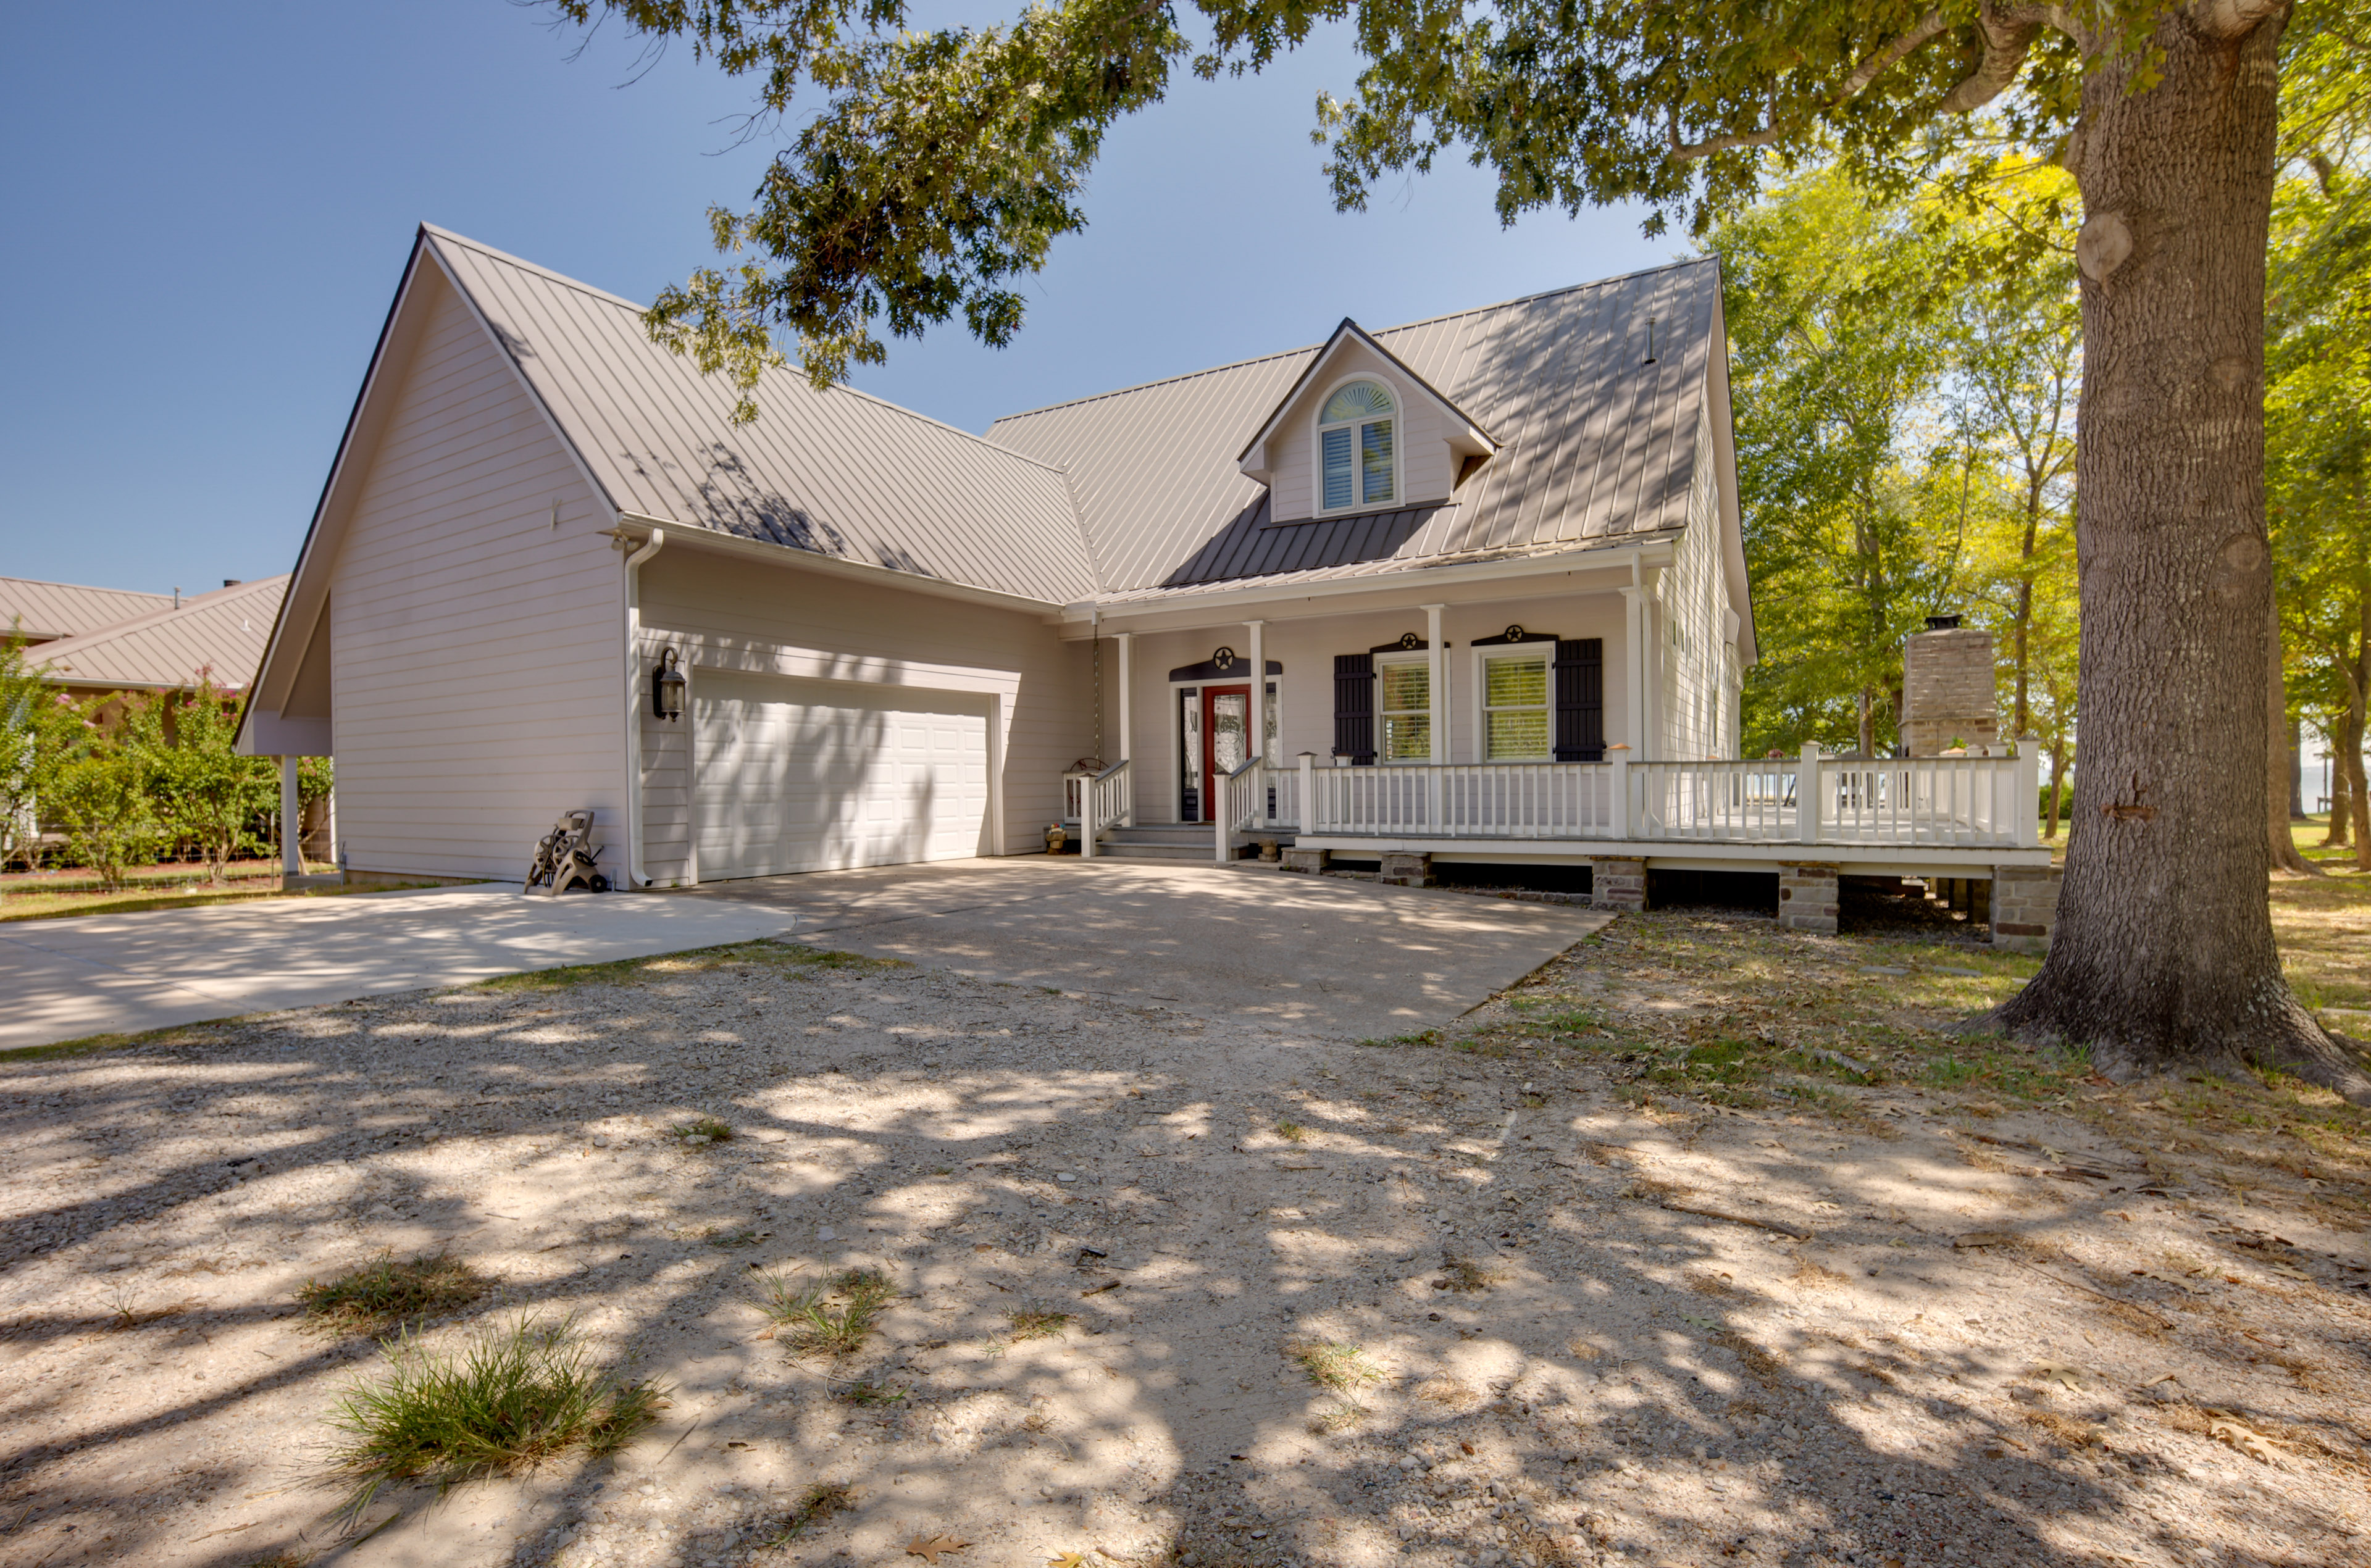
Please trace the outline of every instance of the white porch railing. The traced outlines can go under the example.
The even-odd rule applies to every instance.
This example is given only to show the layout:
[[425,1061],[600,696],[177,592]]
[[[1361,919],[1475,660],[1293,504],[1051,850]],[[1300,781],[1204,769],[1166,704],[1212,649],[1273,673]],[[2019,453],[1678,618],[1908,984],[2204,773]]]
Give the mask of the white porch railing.
[[1267,773],[1262,758],[1255,755],[1245,760],[1231,774],[1214,774],[1213,818],[1215,859],[1222,863],[1232,860],[1233,834],[1254,828],[1266,820],[1268,811]]
[[2027,847],[2038,844],[2038,763],[2030,748],[2018,757],[1831,758],[1808,746],[1797,758],[1737,761],[1399,765],[1358,768],[1318,768],[1304,756],[1298,795],[1309,807],[1291,813],[1291,824],[1306,836],[1445,838],[1549,839],[1758,844]]

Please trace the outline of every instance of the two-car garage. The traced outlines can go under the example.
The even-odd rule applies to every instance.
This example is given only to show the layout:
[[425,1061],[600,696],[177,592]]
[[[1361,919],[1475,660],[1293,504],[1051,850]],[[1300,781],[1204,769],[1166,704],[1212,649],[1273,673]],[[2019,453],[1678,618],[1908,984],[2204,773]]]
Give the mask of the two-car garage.
[[700,671],[692,686],[691,828],[700,881],[964,858],[990,852],[991,699],[985,695],[873,683],[804,679]]

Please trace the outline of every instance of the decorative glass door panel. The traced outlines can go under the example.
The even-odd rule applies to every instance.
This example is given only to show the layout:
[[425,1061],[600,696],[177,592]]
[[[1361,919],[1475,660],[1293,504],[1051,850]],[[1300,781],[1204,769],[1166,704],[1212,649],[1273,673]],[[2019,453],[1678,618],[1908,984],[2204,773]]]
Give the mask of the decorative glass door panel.
[[1203,820],[1212,820],[1224,778],[1248,759],[1248,721],[1250,689],[1248,686],[1204,688],[1202,693],[1205,776],[1209,782]]
[[1179,805],[1181,821],[1189,823],[1203,822],[1205,763],[1200,691],[1190,687],[1180,694],[1180,709],[1182,776]]

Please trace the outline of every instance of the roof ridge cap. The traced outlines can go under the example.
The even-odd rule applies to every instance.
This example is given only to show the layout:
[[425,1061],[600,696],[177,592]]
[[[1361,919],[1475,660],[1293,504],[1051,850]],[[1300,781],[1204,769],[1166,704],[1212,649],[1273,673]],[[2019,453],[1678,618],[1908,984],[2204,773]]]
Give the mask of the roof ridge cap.
[[1588,289],[1605,287],[1658,273],[1718,261],[1712,256],[1694,256],[1659,265],[1398,323],[1381,329],[1369,329],[1347,314],[1321,342],[1248,357],[1054,402],[998,416],[996,422],[1030,417],[1299,354],[1323,352],[1347,325],[1375,338]]
[[1296,355],[1320,352],[1326,344],[1321,342],[1257,355],[1085,395],[998,416],[995,422],[1037,415],[1124,395]]
[[1068,470],[1063,467],[989,440],[985,436],[844,383],[835,383],[825,390],[843,392],[865,399],[881,407],[953,433],[1004,455],[1008,455],[1058,475],[1068,476]]
[[38,653],[44,664],[58,651],[77,651],[82,648],[152,628],[201,607],[213,607],[229,599],[250,594],[275,582],[286,582],[294,574],[283,573],[272,577],[242,581],[232,585],[185,597],[178,605],[170,605],[156,607],[87,632],[39,644],[27,651]]
[[455,232],[423,221],[419,225],[422,234],[440,241],[448,241],[561,285],[641,314],[648,309],[646,306]]
[[144,590],[110,587],[98,584],[69,582],[61,581],[21,577],[0,573],[0,583],[22,583],[37,586],[70,589],[77,591],[123,594],[155,598],[170,598],[170,594]]

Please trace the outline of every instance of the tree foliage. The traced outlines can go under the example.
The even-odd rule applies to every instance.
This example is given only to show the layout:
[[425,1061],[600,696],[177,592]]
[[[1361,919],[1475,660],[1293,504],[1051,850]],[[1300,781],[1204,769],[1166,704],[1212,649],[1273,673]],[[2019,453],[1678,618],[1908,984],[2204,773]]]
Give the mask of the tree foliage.
[[725,260],[664,292],[646,317],[654,337],[737,382],[746,419],[760,372],[792,350],[818,387],[886,354],[878,329],[908,337],[958,316],[984,343],[1008,343],[1025,315],[1016,279],[1043,266],[1053,240],[1084,227],[1083,185],[1112,125],[1162,98],[1175,78],[1256,71],[1327,23],[1346,23],[1365,64],[1347,97],[1320,98],[1318,129],[1336,204],[1358,209],[1377,182],[1455,151],[1496,171],[1499,215],[1638,201],[1654,234],[1676,221],[1699,234],[1751,201],[1772,171],[1837,160],[1860,186],[1895,195],[1948,166],[1957,192],[1978,195],[2005,159],[2059,148],[2075,121],[2084,61],[2112,46],[2146,51],[2154,7],[2106,6],[2083,23],[2061,7],[1954,3],[1722,0],[1677,6],[1599,0],[1058,0],[994,26],[907,31],[903,0],[549,0],[562,18],[587,29],[614,18],[650,40],[677,42],[753,86],[752,128],[803,116],[745,210],[712,209],[711,235]]

